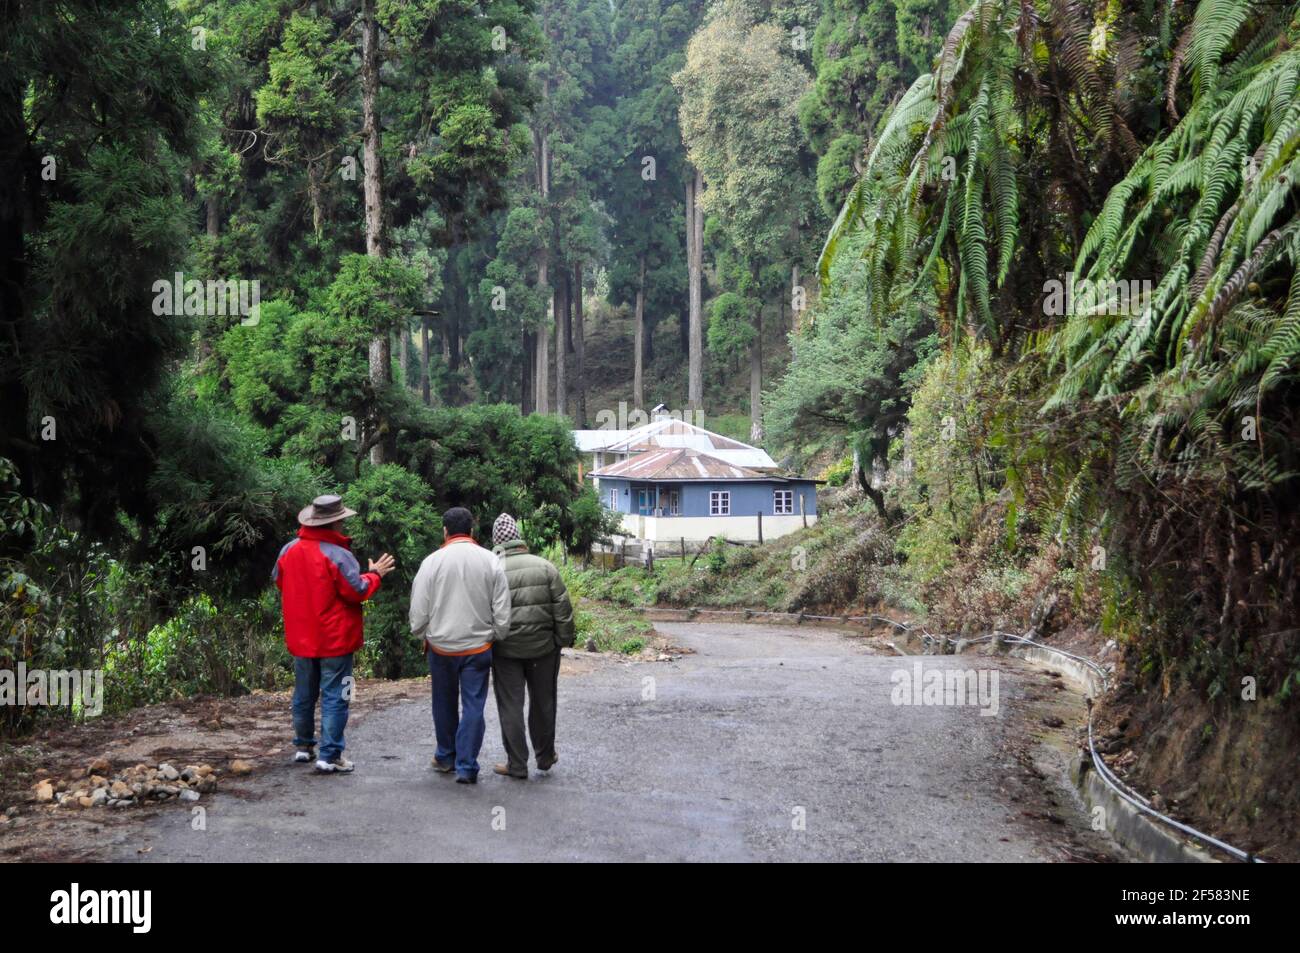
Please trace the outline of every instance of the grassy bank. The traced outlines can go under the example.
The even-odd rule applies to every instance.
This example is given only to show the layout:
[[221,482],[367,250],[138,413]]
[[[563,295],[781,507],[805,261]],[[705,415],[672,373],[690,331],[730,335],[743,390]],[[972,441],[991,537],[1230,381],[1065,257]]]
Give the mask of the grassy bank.
[[915,550],[903,527],[885,525],[871,505],[851,488],[828,495],[819,522],[759,547],[718,544],[695,557],[661,557],[650,571],[637,565],[614,570],[569,571],[587,597],[618,607],[693,607],[835,614],[882,611],[900,613],[953,632],[986,629],[994,625],[1025,628],[1050,604],[1053,615],[1069,624],[1088,604],[1087,591],[1076,586],[1075,576],[1061,565],[1056,553],[1027,545],[1016,554],[994,553],[1003,516],[997,505],[989,507],[987,532],[976,532],[957,558],[936,572],[926,553]]

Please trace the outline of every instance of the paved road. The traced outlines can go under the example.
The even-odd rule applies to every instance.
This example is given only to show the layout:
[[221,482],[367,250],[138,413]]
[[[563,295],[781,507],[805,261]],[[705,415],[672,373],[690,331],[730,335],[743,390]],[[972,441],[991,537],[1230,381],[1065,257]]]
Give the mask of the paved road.
[[[697,652],[674,662],[610,663],[560,679],[559,765],[524,782],[494,776],[489,766],[503,755],[492,702],[479,785],[466,787],[428,769],[432,748],[428,702],[405,702],[371,714],[349,731],[349,754],[359,767],[351,777],[321,777],[288,763],[264,771],[244,784],[245,797],[219,793],[207,806],[207,830],[192,831],[187,811],[163,811],[113,850],[117,859],[160,861],[383,861],[536,860],[675,861],[815,860],[1010,861],[1054,859],[1049,845],[995,795],[1005,768],[997,743],[1007,719],[981,716],[974,707],[903,707],[890,704],[891,673],[913,661],[873,654],[860,643],[829,631],[742,625],[660,623],[660,631]],[[1013,704],[1028,676],[1007,665],[1000,674],[1001,705]],[[983,660],[967,656],[925,659],[927,666],[977,667]],[[650,678],[654,699],[643,699]]]

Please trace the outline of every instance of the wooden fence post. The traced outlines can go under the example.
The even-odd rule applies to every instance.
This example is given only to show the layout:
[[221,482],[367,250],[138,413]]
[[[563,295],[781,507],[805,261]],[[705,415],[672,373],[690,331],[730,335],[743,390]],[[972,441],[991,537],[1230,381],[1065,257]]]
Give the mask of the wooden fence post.
[[758,541],[759,545],[763,545],[763,515],[761,509],[757,514],[757,519]]
[[686,562],[686,552],[685,545],[684,536],[680,537],[681,555],[681,560],[683,564]]

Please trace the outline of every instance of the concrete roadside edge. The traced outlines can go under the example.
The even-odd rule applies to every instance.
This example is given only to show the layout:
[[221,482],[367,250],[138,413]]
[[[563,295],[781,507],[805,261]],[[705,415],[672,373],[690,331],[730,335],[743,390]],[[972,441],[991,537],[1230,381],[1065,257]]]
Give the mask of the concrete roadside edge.
[[[1218,859],[1154,821],[1128,801],[1118,795],[1095,771],[1090,758],[1081,752],[1071,763],[1071,779],[1089,811],[1102,808],[1110,835],[1140,861],[1152,863],[1220,863]],[[1036,666],[1058,671],[1078,689],[1098,698],[1102,690],[1101,678],[1084,664],[1034,646],[1010,646],[1006,653]]]

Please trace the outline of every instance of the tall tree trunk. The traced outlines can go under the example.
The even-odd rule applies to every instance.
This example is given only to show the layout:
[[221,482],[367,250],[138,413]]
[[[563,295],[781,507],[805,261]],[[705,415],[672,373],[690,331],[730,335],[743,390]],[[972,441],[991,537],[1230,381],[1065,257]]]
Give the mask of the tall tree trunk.
[[523,339],[523,359],[521,363],[521,375],[520,406],[521,414],[528,415],[533,409],[532,403],[533,399],[532,387],[535,374],[534,336],[528,332],[524,332]]
[[542,133],[539,138],[541,148],[539,158],[539,180],[541,195],[546,200],[549,196],[549,191],[551,172],[551,166],[549,152],[549,137]]
[[399,365],[401,371],[403,387],[408,389],[412,387],[409,362],[409,345],[410,331],[408,326],[404,324],[397,332],[396,341],[398,349]]
[[313,234],[318,238],[322,235],[325,215],[323,205],[321,184],[319,178],[319,172],[314,163],[310,163],[307,172],[308,196],[312,211]]
[[573,311],[573,272],[566,271],[564,279],[566,305],[564,314],[565,330],[565,337],[567,344],[567,354],[575,353],[572,315]]
[[[549,341],[551,318],[549,314],[536,333],[534,353],[534,380],[533,387],[535,411],[540,414],[549,414]],[[542,207],[549,219],[548,205],[550,180],[549,141],[545,134],[534,130],[535,150],[537,154],[537,179]],[[549,282],[548,269],[548,250],[543,247],[538,267],[537,289],[539,294],[546,295]],[[543,100],[549,97],[549,82],[543,85]],[[551,310],[552,297],[547,294],[548,310]]]
[[644,351],[645,333],[644,310],[645,258],[642,254],[639,264],[639,279],[635,302],[634,335],[634,364],[633,401],[635,409],[643,409],[645,404],[644,391]]
[[686,213],[689,297],[688,405],[691,410],[697,413],[702,411],[703,397],[702,366],[703,335],[702,318],[702,251],[703,212],[699,205],[699,198],[703,188],[702,173],[696,169],[693,180],[688,181]]
[[580,429],[586,429],[586,330],[582,316],[582,264],[579,260],[573,267],[573,348],[577,355],[577,424]]
[[761,396],[763,348],[762,349],[763,331],[762,311],[761,307],[756,310],[754,318],[755,336],[751,349],[750,376],[751,426],[751,442],[757,444],[763,439],[763,430]]
[[578,429],[586,429],[586,331],[582,323],[582,264],[579,260],[573,267],[573,350],[577,356],[577,421]]
[[460,281],[453,290],[455,296],[446,319],[447,329],[447,341],[448,389],[447,400],[450,405],[459,406],[463,401],[459,372],[462,364],[461,329],[464,325],[463,319],[468,309],[468,290]]
[[[535,396],[535,412],[541,414],[549,414],[549,342],[551,323],[551,316],[549,312],[546,318],[536,332],[534,398]],[[547,262],[543,261],[539,266],[538,285],[539,289],[546,289],[549,283]],[[551,311],[551,297],[547,296],[548,312]]]
[[378,112],[379,73],[380,69],[378,44],[379,34],[376,16],[376,0],[362,0],[362,78],[364,187],[367,254],[379,258],[386,254],[386,237],[383,226],[383,183],[380,151],[381,145],[380,123]]
[[550,385],[551,314],[548,306],[547,322],[537,331],[536,355],[537,359],[536,412],[547,416],[551,413],[549,389]]
[[[362,0],[362,53],[361,76],[362,83],[364,186],[367,255],[382,258],[386,253],[386,238],[383,219],[384,205],[378,106],[379,76],[378,25],[376,17],[376,0]],[[376,400],[391,383],[391,353],[388,333],[382,332],[372,338],[369,349],[369,376]],[[379,431],[379,435],[368,435],[367,440],[371,441],[370,460],[373,465],[383,464],[388,458],[387,422],[376,411],[373,424]]]
[[885,520],[888,516],[883,492],[872,485],[872,478],[875,464],[871,462],[864,467],[860,452],[856,447],[853,452],[852,474],[865,494],[872,502],[881,518]]
[[555,315],[556,353],[556,404],[555,411],[557,415],[564,416],[567,412],[567,362],[568,346],[567,333],[568,293],[568,278],[567,269],[562,269],[557,281],[553,297],[553,308]]
[[421,365],[421,389],[423,401],[426,406],[431,406],[431,341],[430,314],[426,312],[421,315],[422,356]]
[[209,238],[218,239],[220,230],[220,197],[214,193],[206,197],[206,232]]

